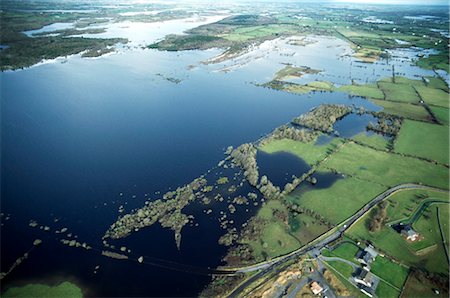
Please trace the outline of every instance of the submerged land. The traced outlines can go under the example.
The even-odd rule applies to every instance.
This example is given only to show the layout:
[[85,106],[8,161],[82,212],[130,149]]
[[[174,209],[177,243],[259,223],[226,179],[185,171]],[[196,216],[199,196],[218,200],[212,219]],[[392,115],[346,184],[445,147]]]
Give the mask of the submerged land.
[[[3,72],[32,66],[44,60],[73,55],[90,58],[127,50],[174,52],[219,50],[219,54],[199,63],[204,66],[219,65],[218,70],[229,73],[235,65],[243,67],[252,51],[272,41],[282,41],[296,50],[282,55],[292,57],[314,42],[311,37],[325,37],[344,42],[351,51],[346,54],[349,62],[362,69],[372,67],[375,79],[365,81],[354,73],[348,81],[325,69],[290,62],[281,63],[265,82],[251,82],[254,90],[293,95],[306,102],[311,94],[322,94],[325,99],[265,134],[257,140],[244,140],[240,145],[225,147],[223,159],[200,176],[163,193],[155,193],[154,198],[146,197],[140,206],[127,211],[121,204],[118,216],[104,231],[99,246],[79,240],[66,228],[55,229],[31,219],[28,227],[54,234],[63,245],[95,252],[114,261],[131,261],[142,267],[149,258],[122,244],[131,237],[138,237],[142,230],[158,226],[171,231],[177,250],[183,251],[184,230],[198,227],[201,217],[214,218],[222,230],[216,244],[227,248],[220,267],[204,269],[213,278],[199,295],[205,297],[313,297],[316,290],[330,297],[415,297],[448,296],[449,258],[449,97],[448,74],[449,67],[448,12],[442,8],[427,8],[426,14],[413,7],[400,6],[395,10],[381,6],[370,7],[322,5],[262,4],[252,11],[253,6],[231,6],[227,10],[191,8],[176,13],[165,11],[148,14],[133,14],[129,7],[82,7],[95,11],[71,13],[24,11],[21,3],[2,1],[0,66]],[[121,37],[94,37],[109,30],[101,25],[125,22],[151,23],[196,17],[220,16],[220,20],[197,26],[179,34],[170,34],[150,43],[137,43]],[[54,287],[33,284],[20,288],[10,286],[2,295],[6,297],[37,296],[81,296],[81,290],[68,282]],[[73,23],[67,28],[25,34],[56,23]],[[351,100],[346,103],[327,102],[335,94],[343,94]],[[149,259],[148,264],[173,269],[178,265]],[[177,85],[183,80],[157,72],[157,76]],[[419,52],[412,58],[397,58],[401,51]],[[283,168],[279,172],[267,170],[279,161]],[[350,135],[348,126],[360,125],[362,129]],[[5,279],[16,268],[15,264],[10,271],[2,270]],[[409,67],[410,72],[404,74],[401,67]],[[2,212],[2,221],[9,216]],[[157,8],[142,6],[151,11]]]

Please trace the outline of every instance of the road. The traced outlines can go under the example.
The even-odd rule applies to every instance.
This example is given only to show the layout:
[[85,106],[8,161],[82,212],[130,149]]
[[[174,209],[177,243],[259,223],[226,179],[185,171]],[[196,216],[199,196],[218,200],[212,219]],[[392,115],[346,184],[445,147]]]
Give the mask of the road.
[[[401,190],[412,189],[425,189],[443,192],[448,192],[448,190],[438,189],[440,188],[431,187],[419,184],[407,183],[395,186],[385,191],[373,199],[353,215],[341,224],[337,230],[315,244],[310,244],[279,258],[250,266],[256,268],[261,265],[268,264],[268,266],[259,268],[264,268],[263,270],[257,273],[242,283],[229,294],[228,297],[237,297],[251,284],[266,274],[276,269],[276,274],[282,270],[276,268],[276,267],[286,262],[299,257],[309,252],[316,250],[321,250],[322,248],[338,239],[343,235],[345,231],[367,213],[370,209],[396,192]],[[241,268],[235,272],[242,270],[245,270],[245,268]]]

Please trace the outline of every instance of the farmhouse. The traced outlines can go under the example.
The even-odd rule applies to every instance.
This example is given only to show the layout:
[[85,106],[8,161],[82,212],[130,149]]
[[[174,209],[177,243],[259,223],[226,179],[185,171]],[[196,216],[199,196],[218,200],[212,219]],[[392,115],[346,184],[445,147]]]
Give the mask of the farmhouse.
[[411,226],[407,225],[402,229],[401,234],[406,240],[414,241],[418,240],[419,236],[419,234],[415,231],[413,230]]
[[372,276],[370,272],[365,268],[360,268],[355,271],[354,280],[357,284],[359,284],[363,285],[367,287],[371,287],[372,285]]
[[368,246],[363,250],[359,250],[356,255],[355,258],[356,256],[357,261],[365,265],[369,265],[372,261],[374,261],[376,257],[378,254],[372,246]]
[[311,290],[312,291],[314,295],[319,295],[322,291],[323,293],[323,289],[318,282],[314,281],[315,282],[312,282],[310,286]]

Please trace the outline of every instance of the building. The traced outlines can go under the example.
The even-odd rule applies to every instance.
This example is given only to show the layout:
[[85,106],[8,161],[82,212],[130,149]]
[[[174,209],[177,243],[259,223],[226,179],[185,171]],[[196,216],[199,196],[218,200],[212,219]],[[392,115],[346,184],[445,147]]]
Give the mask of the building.
[[410,225],[407,225],[401,230],[401,234],[405,239],[413,242],[419,239],[419,234],[415,231],[414,231]]
[[378,254],[373,247],[374,246],[369,245],[363,250],[359,250],[356,255],[355,258],[356,256],[357,261],[365,265],[370,265],[371,262],[375,260],[375,259]]
[[373,297],[374,293],[374,289],[371,288],[363,285],[360,285],[359,288],[361,292],[370,297]]
[[355,282],[358,284],[363,285],[370,288],[372,285],[372,276],[370,272],[365,268],[358,268],[355,272],[354,277],[353,277]]
[[318,295],[323,292],[323,289],[318,282],[314,281],[315,282],[312,282],[310,286],[311,290],[312,291],[314,295]]

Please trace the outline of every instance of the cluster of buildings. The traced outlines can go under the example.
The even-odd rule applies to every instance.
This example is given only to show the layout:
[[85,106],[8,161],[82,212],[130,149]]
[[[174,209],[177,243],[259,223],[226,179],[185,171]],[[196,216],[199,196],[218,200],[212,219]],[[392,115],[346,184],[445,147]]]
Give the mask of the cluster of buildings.
[[373,276],[370,271],[370,264],[374,261],[378,254],[373,247],[369,245],[363,250],[358,251],[355,257],[362,266],[356,270],[353,274],[353,280],[357,285],[361,292],[365,294],[370,297],[373,297],[376,289],[376,286],[374,282]]

